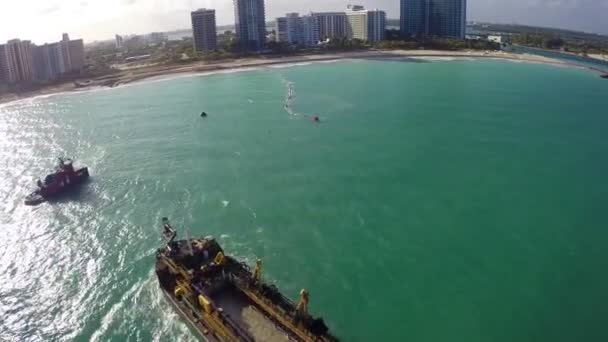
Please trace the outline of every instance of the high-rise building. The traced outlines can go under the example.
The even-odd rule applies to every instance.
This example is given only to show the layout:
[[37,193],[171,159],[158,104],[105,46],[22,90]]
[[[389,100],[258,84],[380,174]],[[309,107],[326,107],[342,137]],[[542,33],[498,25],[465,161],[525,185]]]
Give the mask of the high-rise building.
[[318,44],[320,40],[319,25],[317,17],[311,14],[310,15],[306,15],[302,17],[302,44],[306,46],[313,46]]
[[275,21],[275,40],[278,42],[289,42],[288,25],[288,21],[286,17],[278,17]]
[[429,1],[427,0],[400,0],[400,28],[402,35],[409,36],[413,36],[424,35],[428,32],[427,23],[428,22],[427,17]]
[[157,45],[161,44],[167,40],[168,38],[166,34],[162,32],[153,32],[144,36],[144,39],[148,45]]
[[347,37],[350,39],[357,39],[369,41],[379,41],[385,39],[386,23],[386,12],[379,10],[365,10],[363,6],[349,5],[348,10],[346,13],[347,17]]
[[301,45],[303,42],[303,32],[302,19],[298,13],[286,13],[287,25],[287,30],[288,42],[291,44]]
[[67,73],[69,71],[68,67],[65,63],[66,59],[65,55],[65,51],[61,42],[56,42],[49,45],[51,49],[50,53],[51,63],[53,64],[57,74],[59,75]]
[[313,46],[319,43],[319,30],[317,18],[312,15],[308,15],[300,17],[298,13],[288,13],[285,17],[277,18],[276,21],[276,40],[280,42],[285,42],[290,44],[306,46]]
[[0,45],[0,83],[13,83],[17,82],[17,75],[16,66],[11,57],[7,45]]
[[6,83],[14,83],[36,81],[48,81],[58,79],[61,75],[71,73],[79,73],[83,70],[85,63],[84,43],[82,39],[76,40],[70,40],[68,35],[64,33],[61,41],[51,44],[45,44],[41,46],[37,46],[28,41],[22,41],[18,39],[11,40],[5,45],[0,45],[0,78]]
[[400,18],[400,22],[402,34],[414,36],[423,35],[464,39],[465,35],[466,19],[466,0],[401,0],[400,4],[401,8]]
[[264,0],[234,0],[235,22],[235,28],[237,37],[242,48],[253,50],[260,50],[264,47],[266,39],[265,9]]
[[318,27],[319,35],[320,40],[334,39],[338,39],[345,38],[347,34],[347,20],[346,13],[342,12],[318,12],[311,15],[315,17],[318,23]]
[[368,34],[367,16],[367,12],[358,8],[355,10],[351,10],[352,6],[347,13],[347,38],[352,39],[367,40]]
[[56,75],[55,78],[62,74],[66,73],[66,69],[64,63],[63,51],[61,47],[59,42],[49,44],[49,50],[50,68],[51,66],[50,73],[52,75]]
[[47,44],[40,46],[33,46],[33,59],[34,79],[42,81],[47,81],[56,79],[58,75],[54,70],[51,65],[51,58],[50,56],[52,48]]
[[217,50],[217,42],[216,19],[215,10],[211,9],[200,9],[191,13],[192,29],[193,33],[194,49],[197,52]]
[[4,44],[0,44],[0,84],[8,83],[7,79],[6,81],[7,75],[7,59],[6,48]]
[[85,64],[85,60],[84,43],[82,39],[72,40],[68,41],[69,52],[71,67],[71,71],[78,73],[82,72]]
[[466,26],[466,0],[431,0],[429,7],[429,25],[428,23],[429,34],[444,37],[448,37],[464,39]]
[[115,47],[118,49],[122,48],[124,45],[124,41],[123,37],[117,34],[115,36]]
[[386,12],[379,10],[368,10],[367,13],[368,35],[368,41],[380,41],[385,39],[386,35]]
[[28,82],[34,80],[32,53],[32,45],[30,41],[22,41],[18,39],[7,41],[6,47],[7,53],[7,63],[10,69],[14,70],[14,76],[10,81],[10,83],[17,82]]
[[61,50],[61,54],[63,59],[62,64],[63,64],[63,68],[62,73],[66,73],[71,71],[72,69],[72,64],[71,59],[69,41],[70,43],[69,37],[67,33],[63,33],[62,38],[62,39],[59,43],[59,47]]

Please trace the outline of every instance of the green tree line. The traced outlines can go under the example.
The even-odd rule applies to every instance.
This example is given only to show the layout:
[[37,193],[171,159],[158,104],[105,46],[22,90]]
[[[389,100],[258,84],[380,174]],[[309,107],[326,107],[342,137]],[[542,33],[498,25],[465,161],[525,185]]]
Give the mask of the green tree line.
[[513,36],[513,43],[515,44],[540,48],[549,49],[560,49],[566,51],[585,55],[588,54],[608,54],[608,44],[603,44],[600,42],[591,42],[583,40],[567,40],[557,35],[551,34],[522,32]]

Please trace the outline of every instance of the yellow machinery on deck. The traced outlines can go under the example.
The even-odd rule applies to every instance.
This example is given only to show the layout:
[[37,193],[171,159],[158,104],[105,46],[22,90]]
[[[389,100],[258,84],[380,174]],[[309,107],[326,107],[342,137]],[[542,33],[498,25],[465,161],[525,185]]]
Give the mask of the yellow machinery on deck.
[[277,288],[262,281],[262,262],[258,259],[251,273],[248,266],[225,254],[217,242],[212,238],[195,239],[174,241],[176,234],[168,221],[164,220],[165,235],[169,241],[166,246],[157,251],[156,270],[161,288],[175,309],[201,337],[211,342],[222,341],[267,341],[338,342],[337,338],[331,334],[322,319],[315,319],[308,313],[309,293],[303,289],[297,305],[280,293]]

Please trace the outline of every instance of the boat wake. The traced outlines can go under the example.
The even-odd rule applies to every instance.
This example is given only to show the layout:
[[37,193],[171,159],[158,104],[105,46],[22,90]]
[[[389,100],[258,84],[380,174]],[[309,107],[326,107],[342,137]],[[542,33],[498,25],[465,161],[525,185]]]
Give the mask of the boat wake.
[[281,80],[285,85],[287,90],[286,93],[283,108],[288,113],[290,117],[298,117],[315,118],[318,122],[318,115],[312,115],[301,113],[296,112],[293,108],[296,97],[295,86],[295,82],[290,81],[282,72],[281,74]]
[[287,113],[291,116],[297,116],[298,114],[293,110],[293,106],[295,98],[295,83],[287,79],[284,74],[281,74],[281,78],[283,82],[286,86],[287,90],[284,102],[284,108]]

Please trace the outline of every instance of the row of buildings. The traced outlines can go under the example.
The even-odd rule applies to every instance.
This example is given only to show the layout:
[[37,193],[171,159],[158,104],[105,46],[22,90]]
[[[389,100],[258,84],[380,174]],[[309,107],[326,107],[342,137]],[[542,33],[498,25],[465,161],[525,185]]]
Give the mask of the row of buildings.
[[[258,51],[264,48],[266,41],[265,7],[264,0],[234,0],[235,24],[235,32],[238,38],[239,43],[243,49]],[[197,51],[211,51],[217,49],[217,41],[216,18],[215,9],[200,9],[191,13],[194,48]]]
[[148,46],[155,46],[163,44],[164,42],[168,40],[167,34],[160,32],[153,32],[148,34],[142,35],[128,35],[124,36],[120,35],[115,35],[115,49],[130,49],[143,47]]
[[[386,27],[386,12],[379,10],[367,10],[361,6],[348,4],[346,12],[332,12],[312,13],[302,16],[297,13],[288,13],[285,17],[276,18],[275,27],[275,40],[295,45],[312,46],[324,40],[338,38],[357,39],[369,41],[378,41],[384,39]],[[251,50],[261,50],[266,45],[266,29],[264,0],[234,0],[235,20],[235,31],[240,43],[243,48]],[[210,51],[217,49],[216,15],[214,9],[200,9],[191,13],[194,47],[196,51]]]
[[85,61],[84,44],[82,39],[74,40],[70,40],[68,34],[63,34],[63,39],[59,42],[37,46],[30,41],[15,39],[0,45],[0,83],[10,84],[27,83],[31,83],[37,81],[53,81],[67,75],[72,75],[81,73],[84,67]]
[[[328,39],[358,39],[366,41],[377,41],[385,39],[386,25],[386,13],[381,10],[369,10],[357,5],[348,5],[345,12],[319,12],[301,16],[297,13],[289,13],[284,16],[276,19],[274,40],[294,45],[312,46]],[[432,36],[464,39],[466,23],[466,0],[400,0],[400,26],[403,36]],[[234,0],[236,34],[242,47],[251,50],[261,50],[266,42],[265,9],[264,0]],[[217,49],[216,15],[214,9],[201,9],[191,13],[195,51],[208,51]]]
[[275,39],[279,42],[283,42],[294,45],[311,46],[317,45],[321,41],[325,41],[329,39],[357,39],[367,41],[379,41],[385,39],[386,25],[386,12],[379,10],[366,10],[363,6],[353,5],[349,5],[346,12],[326,12],[312,13],[300,17],[298,13],[289,13],[284,17],[276,18]]

